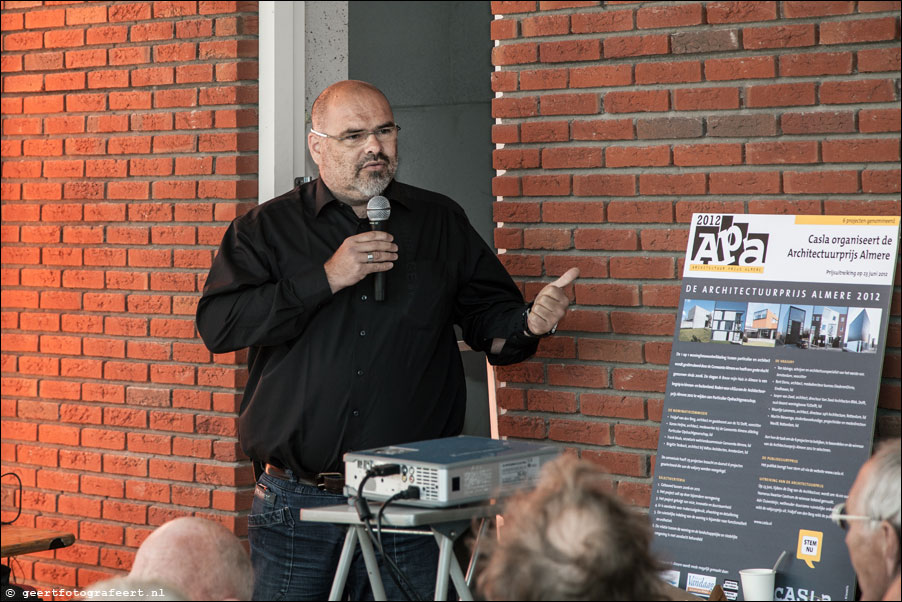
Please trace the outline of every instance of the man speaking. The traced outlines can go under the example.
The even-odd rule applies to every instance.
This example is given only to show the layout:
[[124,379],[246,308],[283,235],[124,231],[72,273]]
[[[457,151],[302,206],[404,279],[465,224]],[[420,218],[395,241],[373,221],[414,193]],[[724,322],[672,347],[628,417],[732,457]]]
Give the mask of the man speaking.
[[[397,140],[400,131],[386,97],[374,86],[360,81],[341,81],[327,88],[314,103],[308,145],[321,177],[280,196],[235,219],[227,231],[212,266],[197,311],[197,326],[206,346],[216,354],[249,347],[249,376],[240,410],[239,435],[245,453],[266,468],[257,485],[248,527],[255,578],[254,599],[326,599],[345,533],[335,526],[299,522],[299,509],[343,503],[342,459],[344,452],[460,434],[466,405],[465,381],[453,325],[460,325],[465,341],[498,366],[523,361],[535,352],[539,338],[551,333],[570,302],[562,290],[579,275],[575,268],[541,291],[529,307],[495,255],[472,228],[461,208],[446,196],[393,181],[398,165]],[[406,573],[421,596],[432,598],[438,549],[431,537],[389,536],[384,547]],[[348,579],[350,599],[371,596],[362,562],[357,559]],[[367,203],[376,196],[386,196],[389,216],[377,229],[367,220]],[[374,274],[384,274],[384,300],[375,300]],[[383,578],[389,600],[403,597],[390,580]]]

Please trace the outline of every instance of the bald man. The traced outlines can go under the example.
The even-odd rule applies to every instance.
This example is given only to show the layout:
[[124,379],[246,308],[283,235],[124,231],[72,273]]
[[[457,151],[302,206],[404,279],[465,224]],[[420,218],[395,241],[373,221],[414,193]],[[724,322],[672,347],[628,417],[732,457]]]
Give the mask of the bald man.
[[[532,356],[540,338],[551,334],[570,303],[563,289],[579,274],[575,269],[544,288],[529,306],[495,255],[470,225],[462,209],[446,196],[396,182],[399,129],[387,99],[376,87],[361,81],[341,81],[324,90],[313,106],[308,145],[321,177],[263,204],[231,223],[208,276],[197,314],[198,329],[209,349],[217,354],[249,347],[249,377],[241,407],[239,430],[243,451],[266,468],[258,481],[249,522],[249,538],[256,577],[255,598],[325,599],[345,534],[341,529],[297,522],[301,508],[348,503],[343,492],[343,453],[351,451],[460,434],[467,402],[464,375],[453,326],[457,323],[471,348],[485,352],[492,364],[512,364]],[[421,596],[432,597],[435,579],[436,546],[430,537],[384,537],[386,551],[403,567]],[[390,217],[382,231],[372,229],[366,218],[367,201],[380,194],[390,202]],[[352,568],[348,594],[353,600],[370,594],[362,561]],[[384,300],[376,295],[373,274],[385,274]],[[407,597],[384,576],[389,599]]]
[[137,552],[129,578],[136,581],[159,582],[172,586],[177,592],[181,592],[190,600],[251,600],[253,585],[253,572],[249,557],[242,544],[233,533],[218,523],[198,517],[182,517],[170,521],[159,527],[142,543]]
[[898,599],[900,572],[900,513],[902,486],[902,440],[896,438],[879,443],[874,454],[861,468],[851,488],[845,505],[834,510],[834,519],[846,532],[845,539],[862,594],[861,600]]

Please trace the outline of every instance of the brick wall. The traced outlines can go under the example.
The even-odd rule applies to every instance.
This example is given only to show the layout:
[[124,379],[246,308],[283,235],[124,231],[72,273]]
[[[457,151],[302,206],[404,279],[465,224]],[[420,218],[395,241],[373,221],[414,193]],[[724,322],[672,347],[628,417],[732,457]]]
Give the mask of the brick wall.
[[[691,212],[839,214],[900,214],[899,2],[622,2],[512,1],[493,3],[494,139],[496,245],[505,264],[532,298],[546,281],[576,264],[583,271],[572,292],[576,303],[555,337],[544,341],[535,360],[498,370],[501,434],[562,442],[609,469],[619,494],[634,504],[647,506],[685,249]],[[878,434],[900,434],[900,301],[897,271],[878,413]]]
[[[205,275],[228,221],[256,202],[257,25],[256,2],[2,2],[2,392],[3,472],[15,471],[24,483],[22,524],[64,529],[78,536],[74,547],[13,559],[14,578],[42,586],[78,587],[130,567],[135,548],[154,527],[175,516],[196,514],[220,521],[243,536],[247,528],[241,514],[250,507],[252,471],[240,454],[236,436],[236,407],[244,376],[244,354],[210,355],[196,336],[193,315]],[[12,518],[14,480],[3,479],[3,519]]]

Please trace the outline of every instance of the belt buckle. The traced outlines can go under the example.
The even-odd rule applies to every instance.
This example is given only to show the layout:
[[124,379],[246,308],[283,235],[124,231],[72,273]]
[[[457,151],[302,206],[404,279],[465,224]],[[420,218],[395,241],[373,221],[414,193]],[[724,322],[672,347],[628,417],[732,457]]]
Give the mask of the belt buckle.
[[335,486],[335,481],[344,482],[344,475],[340,472],[324,472],[322,473],[318,473],[315,480],[317,488],[322,491],[334,492]]

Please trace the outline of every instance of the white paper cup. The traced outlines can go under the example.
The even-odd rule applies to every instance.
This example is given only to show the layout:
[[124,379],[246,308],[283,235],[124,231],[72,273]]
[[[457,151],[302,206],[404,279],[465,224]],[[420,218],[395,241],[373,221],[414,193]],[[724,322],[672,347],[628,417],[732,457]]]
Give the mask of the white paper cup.
[[739,571],[742,585],[744,601],[773,601],[773,597],[775,584],[775,573],[774,569],[754,568],[752,569],[744,569]]

